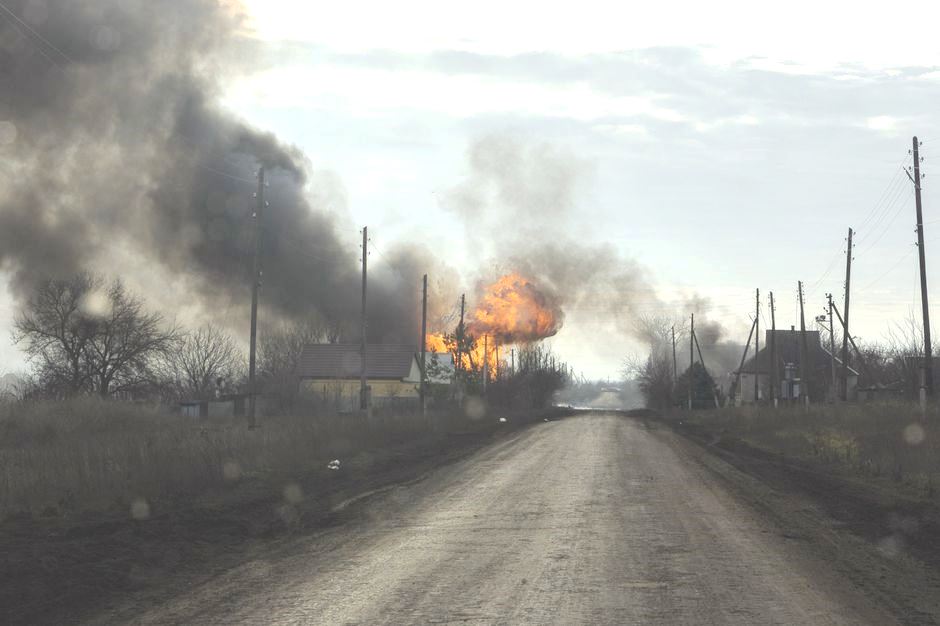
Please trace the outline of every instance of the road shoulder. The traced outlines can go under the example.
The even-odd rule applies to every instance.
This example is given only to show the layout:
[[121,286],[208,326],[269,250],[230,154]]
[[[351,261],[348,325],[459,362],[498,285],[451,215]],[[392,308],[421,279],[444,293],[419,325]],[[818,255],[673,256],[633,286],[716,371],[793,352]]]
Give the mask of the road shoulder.
[[[807,556],[807,562],[823,560],[877,604],[890,610],[901,623],[940,623],[940,573],[911,550],[905,537],[917,528],[917,524],[905,523],[905,509],[886,505],[875,492],[866,496],[860,487],[792,461],[751,448],[741,442],[730,442],[693,430],[683,428],[681,424],[646,418],[645,427],[655,430],[683,455],[694,461],[727,486],[737,497],[771,521],[796,552]],[[850,516],[866,502],[871,503],[871,509],[865,512],[863,524]]]

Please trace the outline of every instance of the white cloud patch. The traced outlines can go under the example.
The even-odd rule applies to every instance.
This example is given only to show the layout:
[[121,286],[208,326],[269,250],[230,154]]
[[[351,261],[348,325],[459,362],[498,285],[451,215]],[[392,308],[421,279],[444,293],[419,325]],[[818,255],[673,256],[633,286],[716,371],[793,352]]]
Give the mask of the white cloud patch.
[[893,132],[897,129],[899,120],[893,116],[883,115],[868,117],[865,122],[866,127],[872,130],[887,132]]
[[687,120],[686,114],[660,103],[661,98],[651,94],[619,96],[601,92],[583,82],[559,85],[511,80],[479,74],[456,74],[419,70],[389,70],[365,67],[323,64],[319,65],[295,65],[276,68],[251,76],[233,85],[226,96],[227,105],[236,110],[249,107],[310,108],[338,109],[355,116],[370,117],[387,115],[408,111],[443,114],[456,117],[498,114],[532,115],[589,121],[610,117],[646,116],[668,122],[681,122]]

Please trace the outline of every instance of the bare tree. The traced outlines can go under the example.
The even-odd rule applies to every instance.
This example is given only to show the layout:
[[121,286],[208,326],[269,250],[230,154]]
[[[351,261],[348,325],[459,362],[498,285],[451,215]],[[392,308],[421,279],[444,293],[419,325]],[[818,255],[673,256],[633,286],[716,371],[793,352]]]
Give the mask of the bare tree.
[[297,372],[302,351],[305,345],[325,342],[334,343],[340,338],[340,328],[318,317],[313,317],[303,322],[292,324],[286,324],[274,330],[262,333],[259,344],[259,366],[260,376],[266,388],[280,398],[284,409],[292,409],[299,390],[299,383]]
[[[645,359],[635,357],[626,359],[624,363],[624,377],[635,379],[648,408],[667,409],[673,405],[673,391],[675,384],[672,345],[672,337],[673,319],[663,316],[647,316],[636,319],[634,333],[648,344],[649,352]],[[683,343],[687,337],[685,326],[676,326],[676,340]],[[681,371],[685,371],[688,367],[682,367]]]
[[180,335],[175,327],[167,327],[161,314],[146,312],[141,299],[127,291],[121,281],[116,280],[108,285],[100,277],[84,273],[66,280],[50,280],[43,283],[15,319],[13,337],[15,342],[24,344],[24,350],[32,363],[39,388],[47,395],[71,395],[84,392],[92,392],[104,396],[141,391],[153,385],[157,378],[155,367],[157,358],[166,354]]
[[14,343],[21,345],[34,370],[35,376],[47,393],[59,396],[79,393],[88,389],[92,373],[88,367],[87,350],[95,331],[94,318],[88,314],[89,301],[104,283],[100,278],[87,273],[81,273],[69,279],[61,280],[49,280],[41,284],[22,310],[15,317],[12,335]]
[[244,356],[231,335],[219,327],[209,324],[184,335],[169,351],[167,362],[169,376],[174,383],[179,394],[201,399],[207,399],[214,395],[216,390],[239,383],[244,376],[245,364]]
[[115,280],[108,287],[105,301],[93,321],[94,330],[86,349],[93,391],[102,396],[139,391],[154,383],[157,376],[155,367],[157,359],[166,355],[180,336],[179,329],[174,326],[167,327],[162,314],[145,311],[143,300],[128,291],[120,280]]

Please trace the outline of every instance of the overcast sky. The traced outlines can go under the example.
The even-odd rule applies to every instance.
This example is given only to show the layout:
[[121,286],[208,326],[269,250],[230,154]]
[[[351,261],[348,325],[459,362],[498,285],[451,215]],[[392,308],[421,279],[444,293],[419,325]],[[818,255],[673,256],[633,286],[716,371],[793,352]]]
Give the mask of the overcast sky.
[[[858,229],[853,276],[853,334],[874,340],[919,308],[912,186],[903,173],[914,133],[923,140],[925,217],[930,285],[940,287],[940,268],[929,246],[940,245],[940,221],[932,192],[933,164],[940,146],[940,49],[929,27],[938,15],[929,3],[906,3],[903,10],[853,3],[673,2],[669,3],[549,2],[374,2],[301,3],[285,0],[247,0],[253,34],[263,45],[250,61],[253,71],[229,82],[221,96],[225,106],[253,125],[270,130],[307,153],[317,181],[330,180],[345,192],[341,210],[352,229],[368,224],[378,253],[400,239],[423,240],[470,280],[480,261],[501,252],[488,248],[487,223],[475,233],[446,205],[449,194],[472,175],[468,152],[487,137],[509,137],[519,145],[564,156],[572,165],[572,209],[562,216],[531,215],[532,222],[551,221],[584,242],[613,245],[623,260],[639,262],[660,294],[642,305],[651,313],[675,314],[674,303],[696,294],[709,300],[708,311],[743,343],[753,314],[755,288],[776,293],[778,327],[796,323],[796,280],[807,283],[807,318],[821,311],[826,290],[841,299],[846,229]],[[611,321],[595,307],[572,311],[553,346],[576,367],[593,377],[618,376],[623,358],[640,347],[610,332]],[[9,346],[0,356],[14,364],[16,351]],[[940,320],[940,290],[931,309]]]
[[[940,145],[930,143],[940,128],[940,48],[929,31],[919,36],[912,23],[929,24],[936,13],[929,5],[864,9],[857,3],[791,2],[774,6],[750,2],[631,3],[616,9],[609,2],[340,3],[303,5],[285,0],[249,0],[257,35],[273,46],[256,73],[231,85],[224,100],[237,113],[304,149],[315,167],[334,173],[344,187],[352,221],[369,225],[377,244],[408,237],[429,241],[458,268],[472,256],[461,224],[440,198],[468,175],[467,150],[482,137],[507,134],[530,144],[555,146],[587,164],[577,187],[578,237],[612,244],[647,268],[665,303],[695,292],[710,299],[713,313],[734,333],[746,335],[755,287],[776,292],[779,326],[796,323],[796,280],[807,282],[808,317],[821,311],[826,290],[841,300],[846,229],[858,229],[853,286],[854,334],[874,340],[918,305],[912,188],[902,171],[914,133],[923,140],[927,242],[934,242],[931,161]],[[590,310],[571,312],[556,348],[591,376],[615,376],[630,342],[603,335],[604,321]],[[940,269],[927,249],[930,284],[940,286]]]

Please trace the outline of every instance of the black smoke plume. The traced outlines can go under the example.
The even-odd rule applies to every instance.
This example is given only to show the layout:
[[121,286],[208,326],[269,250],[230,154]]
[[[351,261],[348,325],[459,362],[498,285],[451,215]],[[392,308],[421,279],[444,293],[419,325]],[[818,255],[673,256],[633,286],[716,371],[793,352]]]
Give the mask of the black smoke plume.
[[[264,267],[262,301],[267,314],[283,319],[297,319],[317,312],[329,319],[347,321],[357,315],[359,304],[359,251],[339,236],[333,215],[309,202],[308,163],[299,151],[233,117],[218,106],[222,82],[250,63],[254,49],[243,14],[236,3],[211,0],[8,0],[0,11],[0,269],[8,275],[15,297],[22,298],[38,281],[86,269],[122,274],[122,267],[112,267],[114,249],[125,248],[183,284],[186,302],[196,302],[207,312],[246,306],[251,275],[253,195],[257,168],[266,167],[269,181],[263,231]],[[415,303],[375,306],[369,339],[414,340]],[[374,304],[398,298],[401,291],[396,285],[373,281],[369,294]],[[143,293],[156,306],[173,307],[168,294]],[[404,278],[413,294],[421,275],[412,266]],[[356,324],[347,324],[350,336],[357,334]]]

